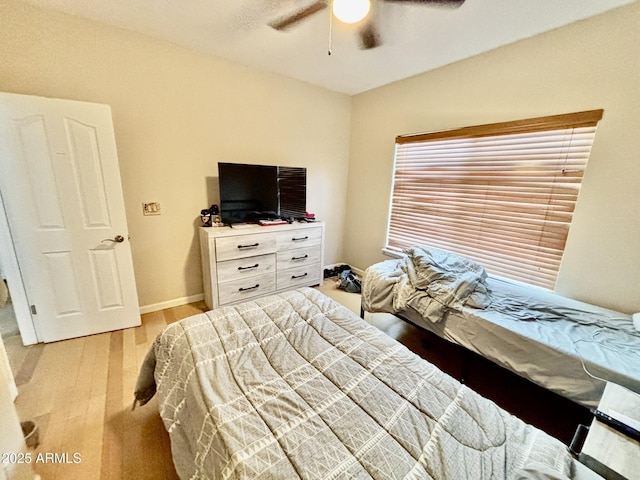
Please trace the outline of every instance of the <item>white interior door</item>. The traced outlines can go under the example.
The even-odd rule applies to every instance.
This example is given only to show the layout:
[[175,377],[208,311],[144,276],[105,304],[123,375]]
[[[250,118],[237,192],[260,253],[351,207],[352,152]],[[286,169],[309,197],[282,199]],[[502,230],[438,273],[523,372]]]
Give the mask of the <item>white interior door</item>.
[[14,247],[11,237],[8,221],[2,196],[0,190],[0,260],[2,263],[2,274],[7,281],[11,297],[11,301],[16,320],[18,324],[23,344],[28,346],[39,342],[30,311],[30,306],[28,301]]
[[0,93],[0,190],[3,196],[13,242],[38,336],[42,341],[49,342],[140,325],[140,316],[127,228],[110,106],[65,100]]

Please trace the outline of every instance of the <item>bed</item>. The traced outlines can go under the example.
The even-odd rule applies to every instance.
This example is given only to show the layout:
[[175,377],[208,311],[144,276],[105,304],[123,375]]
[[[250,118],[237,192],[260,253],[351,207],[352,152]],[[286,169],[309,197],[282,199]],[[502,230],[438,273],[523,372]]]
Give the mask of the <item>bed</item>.
[[563,443],[516,418],[436,368],[316,289],[305,288],[199,314],[168,326],[154,342],[141,369],[135,395],[142,405],[157,394],[160,414],[171,439],[172,457],[181,479],[244,478],[248,479],[417,478],[433,479],[502,478],[592,478],[590,472],[574,461]]
[[[363,275],[362,306],[364,311],[392,313],[447,340],[460,345],[541,386],[589,408],[597,407],[607,380],[640,393],[640,332],[636,329],[631,316],[573,300],[533,287],[527,287],[487,276],[483,269],[473,262],[444,251],[423,246],[407,249],[405,257],[381,262],[368,268]],[[434,278],[437,288],[430,283]],[[442,297],[442,291],[451,295]]]

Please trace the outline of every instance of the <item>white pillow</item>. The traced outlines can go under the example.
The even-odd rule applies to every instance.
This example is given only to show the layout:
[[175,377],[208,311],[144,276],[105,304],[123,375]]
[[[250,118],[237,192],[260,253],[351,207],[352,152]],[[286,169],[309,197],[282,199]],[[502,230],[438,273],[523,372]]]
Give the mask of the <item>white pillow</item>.
[[632,314],[632,319],[635,330],[640,332],[640,312]]

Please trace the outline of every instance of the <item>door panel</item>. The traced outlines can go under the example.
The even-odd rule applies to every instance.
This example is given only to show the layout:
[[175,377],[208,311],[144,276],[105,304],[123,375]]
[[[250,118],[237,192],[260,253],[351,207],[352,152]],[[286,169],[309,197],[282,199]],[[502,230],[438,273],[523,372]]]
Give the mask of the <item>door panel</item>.
[[85,228],[101,228],[110,227],[111,223],[108,209],[106,188],[102,168],[104,160],[100,155],[98,147],[98,138],[95,127],[84,125],[76,121],[65,118],[65,131],[69,148],[71,164],[74,170],[76,185],[78,190],[83,220]]
[[43,115],[39,115],[15,121],[16,128],[18,132],[22,158],[25,162],[27,169],[27,178],[29,186],[29,193],[35,202],[37,216],[40,228],[64,229],[64,223],[60,201],[56,186],[50,147]]
[[47,267],[46,272],[50,284],[54,287],[56,303],[56,312],[58,317],[81,314],[82,310],[78,288],[78,284],[73,266],[73,262],[71,256],[71,252],[67,251],[65,252],[43,252]]
[[98,310],[103,310],[124,307],[122,288],[116,259],[114,249],[96,249],[91,251],[91,261],[92,271],[96,293]]
[[[29,302],[36,306],[37,314],[33,316],[38,335],[46,342],[140,325],[140,319],[118,162],[110,109],[105,105],[0,93],[0,160],[3,171],[0,186],[5,201],[8,219]],[[123,237],[121,242],[111,241],[117,236]]]

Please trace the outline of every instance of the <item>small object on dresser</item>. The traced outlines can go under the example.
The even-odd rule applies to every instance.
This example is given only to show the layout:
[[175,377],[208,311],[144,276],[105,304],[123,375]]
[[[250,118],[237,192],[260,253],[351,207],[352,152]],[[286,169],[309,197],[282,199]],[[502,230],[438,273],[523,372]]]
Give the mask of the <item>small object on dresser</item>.
[[279,219],[263,219],[258,221],[259,225],[263,226],[267,226],[280,225],[290,223],[285,220]]
[[222,226],[221,218],[220,217],[220,213],[218,205],[214,204],[207,209],[203,209],[200,214],[202,222],[204,227],[218,226]]
[[212,225],[211,220],[211,214],[209,210],[210,209],[202,209],[200,213],[201,220],[204,227],[209,227]]
[[305,212],[305,215],[304,220],[308,222],[312,222],[315,221],[315,213]]

